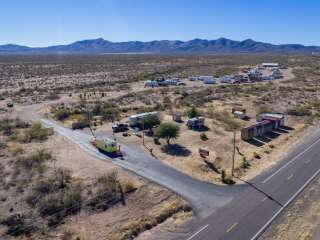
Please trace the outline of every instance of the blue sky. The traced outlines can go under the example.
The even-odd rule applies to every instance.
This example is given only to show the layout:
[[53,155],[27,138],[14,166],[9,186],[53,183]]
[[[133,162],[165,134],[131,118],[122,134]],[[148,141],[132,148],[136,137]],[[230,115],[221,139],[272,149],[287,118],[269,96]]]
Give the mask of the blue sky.
[[79,40],[102,37],[107,40],[118,41],[139,40],[143,41],[167,39],[172,40],[187,40],[198,38],[215,39],[219,37],[224,37],[236,40],[243,40],[249,38],[256,40],[274,43],[300,43],[310,45],[320,45],[320,1],[316,0],[211,0],[3,0],[0,4],[0,44],[14,43],[32,46],[43,46],[68,43]]

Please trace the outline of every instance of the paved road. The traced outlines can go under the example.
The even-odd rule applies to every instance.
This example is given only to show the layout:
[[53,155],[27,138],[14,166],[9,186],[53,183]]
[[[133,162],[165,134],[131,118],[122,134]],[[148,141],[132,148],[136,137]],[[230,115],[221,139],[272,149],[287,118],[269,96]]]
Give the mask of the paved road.
[[320,130],[306,139],[298,146],[279,164],[269,171],[256,178],[252,183],[259,189],[266,193],[270,198],[252,187],[246,189],[225,206],[216,211],[208,217],[193,226],[193,231],[179,239],[190,240],[252,240],[257,239],[278,215],[301,193],[304,188],[316,178],[320,172]]
[[250,187],[244,185],[236,186],[227,188],[223,186],[211,184],[206,182],[200,181],[193,178],[164,164],[160,161],[152,157],[143,151],[132,146],[127,146],[121,143],[121,148],[124,153],[124,159],[111,159],[101,153],[94,147],[90,143],[92,136],[80,131],[73,131],[62,126],[48,119],[40,119],[44,126],[53,128],[58,133],[64,136],[81,147],[84,151],[97,158],[106,161],[111,161],[115,164],[161,185],[175,192],[190,202],[193,207],[195,214],[202,218],[206,217],[229,202],[243,190]]

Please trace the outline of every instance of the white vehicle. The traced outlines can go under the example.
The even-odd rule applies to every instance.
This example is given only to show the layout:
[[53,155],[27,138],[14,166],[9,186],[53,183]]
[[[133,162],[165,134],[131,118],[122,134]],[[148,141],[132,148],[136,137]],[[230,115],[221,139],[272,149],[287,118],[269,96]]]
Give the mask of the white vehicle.
[[192,81],[197,81],[198,79],[198,77],[190,76],[189,75],[189,80]]
[[157,81],[153,80],[149,80],[145,82],[145,86],[148,87],[158,87],[159,85]]
[[166,79],[165,82],[167,85],[175,86],[179,84],[177,83],[180,82],[174,79]]
[[200,76],[199,75],[198,80],[203,81],[214,80],[214,77],[212,76]]

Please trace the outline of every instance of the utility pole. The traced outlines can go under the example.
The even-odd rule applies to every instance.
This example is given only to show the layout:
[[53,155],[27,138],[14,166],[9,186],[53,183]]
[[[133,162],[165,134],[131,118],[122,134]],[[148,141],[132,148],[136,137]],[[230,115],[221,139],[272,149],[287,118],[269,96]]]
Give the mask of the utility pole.
[[144,118],[142,118],[142,144],[145,145],[144,136]]
[[236,142],[236,132],[234,129],[233,136],[233,152],[232,163],[232,167],[231,174],[233,178],[234,176],[234,172],[235,162],[235,158]]

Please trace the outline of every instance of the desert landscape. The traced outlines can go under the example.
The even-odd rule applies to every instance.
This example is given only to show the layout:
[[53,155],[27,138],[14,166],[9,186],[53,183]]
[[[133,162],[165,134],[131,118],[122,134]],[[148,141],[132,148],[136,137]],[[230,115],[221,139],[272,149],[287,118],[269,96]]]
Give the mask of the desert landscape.
[[[125,170],[109,161],[102,161],[90,155],[66,138],[41,125],[40,118],[49,119],[71,130],[91,135],[103,135],[115,140],[119,145],[128,146],[138,150],[162,163],[198,180],[219,185],[243,184],[243,180],[249,181],[273,166],[284,156],[286,151],[317,126],[320,108],[318,82],[320,62],[319,57],[300,55],[242,55],[208,56],[125,55],[75,56],[0,56],[0,89],[1,172],[0,231],[2,239],[100,239],[160,239],[191,220],[193,216],[192,206],[173,192],[132,172]],[[280,64],[281,78],[272,80],[258,80],[206,83],[200,80],[191,80],[190,76],[213,76],[215,80],[227,75],[247,75],[250,70],[264,62],[275,62]],[[257,117],[263,113],[282,114],[285,120],[283,127],[248,141],[243,140],[241,130],[257,122]],[[154,112],[159,114],[157,119],[146,119],[142,126],[134,127],[129,126],[119,132],[114,130],[117,124],[129,124],[133,115]],[[165,86],[146,86],[147,80],[156,80],[160,83],[163,79],[177,79],[180,84]],[[189,119],[203,117],[205,122],[199,129],[189,125]],[[177,132],[171,136],[161,134],[161,128],[174,128]],[[246,118],[241,118],[235,114],[235,110],[244,111]],[[262,68],[263,74],[270,74],[269,68]],[[209,155],[201,155],[200,148]]]

